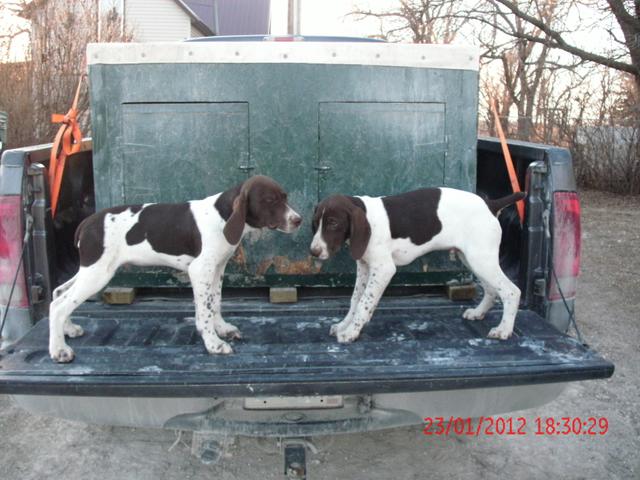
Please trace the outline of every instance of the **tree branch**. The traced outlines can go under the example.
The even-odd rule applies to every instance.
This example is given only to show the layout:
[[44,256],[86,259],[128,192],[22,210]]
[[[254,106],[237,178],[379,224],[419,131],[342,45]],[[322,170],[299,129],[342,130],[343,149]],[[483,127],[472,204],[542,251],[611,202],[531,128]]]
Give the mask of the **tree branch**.
[[[592,53],[577,47],[566,42],[560,33],[547,25],[541,20],[526,13],[511,1],[507,0],[491,0],[502,5],[511,11],[516,16],[536,27],[541,31],[546,34],[546,37],[537,37],[526,33],[516,32],[507,32],[512,36],[543,44],[553,48],[558,48],[588,61],[603,65],[618,70],[630,73],[637,77],[640,77],[640,68],[630,63],[618,61],[605,56]],[[610,2],[616,1],[614,0],[607,0]]]

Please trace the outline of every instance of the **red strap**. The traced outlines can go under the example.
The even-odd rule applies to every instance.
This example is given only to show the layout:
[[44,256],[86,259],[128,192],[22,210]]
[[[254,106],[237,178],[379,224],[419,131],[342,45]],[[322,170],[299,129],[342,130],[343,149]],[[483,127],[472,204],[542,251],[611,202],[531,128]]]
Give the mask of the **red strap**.
[[82,133],[77,121],[77,106],[84,74],[79,79],[74,99],[71,108],[66,115],[56,114],[52,114],[52,123],[62,123],[56,135],[51,149],[48,175],[51,193],[51,207],[52,217],[55,217],[58,203],[60,190],[67,157],[80,151],[82,140]]
[[[515,170],[512,158],[511,157],[499,117],[496,105],[495,100],[491,98],[491,107],[494,116],[496,127],[501,144],[506,166],[509,176],[512,189],[514,193],[522,192]],[[524,200],[519,200],[516,204],[521,224],[524,224]]]

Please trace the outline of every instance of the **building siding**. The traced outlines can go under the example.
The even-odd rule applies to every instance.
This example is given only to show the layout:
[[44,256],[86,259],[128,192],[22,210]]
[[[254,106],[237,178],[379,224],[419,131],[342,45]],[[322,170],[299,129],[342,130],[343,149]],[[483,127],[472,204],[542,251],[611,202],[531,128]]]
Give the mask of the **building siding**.
[[192,36],[191,19],[173,0],[125,0],[125,24],[132,30],[135,41],[142,42],[165,41],[178,41]]

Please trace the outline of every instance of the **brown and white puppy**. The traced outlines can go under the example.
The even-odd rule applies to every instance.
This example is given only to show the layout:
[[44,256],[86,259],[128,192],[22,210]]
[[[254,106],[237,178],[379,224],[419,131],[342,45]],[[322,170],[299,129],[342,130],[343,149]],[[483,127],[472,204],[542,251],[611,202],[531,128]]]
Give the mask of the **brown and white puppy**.
[[66,344],[64,334],[74,338],[83,334],[82,328],[70,322],[70,315],[81,303],[104,287],[111,279],[120,265],[127,264],[145,266],[167,266],[188,272],[193,289],[196,311],[196,326],[209,353],[231,354],[233,348],[219,337],[241,338],[238,328],[223,320],[220,310],[222,278],[227,263],[234,253],[244,234],[253,229],[269,228],[291,233],[299,227],[303,219],[287,203],[287,194],[274,180],[265,176],[254,176],[236,187],[204,199],[177,204],[150,204],[113,207],[98,212],[85,219],[76,230],[76,245],[79,250],[80,268],[74,277],[54,290],[49,317],[50,331],[49,352],[52,359],[58,362],[71,362],[75,352]]
[[321,201],[314,211],[312,227],[314,235],[310,248],[310,253],[324,261],[337,252],[345,241],[349,243],[352,257],[357,261],[357,277],[349,311],[344,320],[332,326],[330,333],[337,336],[339,343],[348,343],[357,339],[363,327],[370,319],[385,289],[399,266],[407,265],[418,257],[435,250],[457,249],[461,261],[478,277],[484,288],[484,296],[479,305],[464,312],[463,317],[469,320],[482,319],[499,295],[504,305],[502,322],[488,333],[489,338],[506,339],[511,336],[520,298],[520,291],[502,271],[499,265],[499,248],[501,237],[501,227],[495,215],[504,207],[524,197],[523,192],[496,200],[484,200],[473,193],[449,188],[429,188],[392,196],[380,197],[334,195]]

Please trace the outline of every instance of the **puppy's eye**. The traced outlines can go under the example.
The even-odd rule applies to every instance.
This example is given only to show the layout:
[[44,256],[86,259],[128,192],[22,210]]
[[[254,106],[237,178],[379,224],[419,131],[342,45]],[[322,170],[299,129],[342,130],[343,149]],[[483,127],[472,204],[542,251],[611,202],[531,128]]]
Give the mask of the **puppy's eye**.
[[275,202],[275,198],[273,197],[268,197],[264,200],[266,204],[273,204]]
[[328,219],[327,222],[327,228],[331,230],[333,230],[337,229],[338,225],[337,221],[334,219]]

